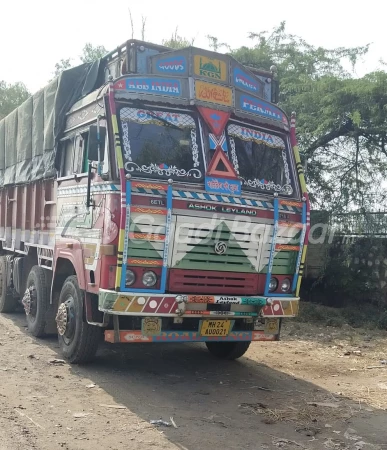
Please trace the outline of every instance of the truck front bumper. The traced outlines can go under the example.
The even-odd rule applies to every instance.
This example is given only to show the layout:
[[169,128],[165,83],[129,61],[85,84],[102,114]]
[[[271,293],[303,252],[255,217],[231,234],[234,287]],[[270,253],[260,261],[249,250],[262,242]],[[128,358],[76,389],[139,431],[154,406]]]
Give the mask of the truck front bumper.
[[[280,298],[259,296],[240,297],[233,296],[189,295],[167,294],[156,294],[121,292],[106,290],[99,290],[99,310],[107,315],[113,316],[114,330],[105,330],[105,341],[112,343],[137,343],[200,342],[216,341],[221,342],[254,341],[279,341],[281,317],[293,317],[297,315],[299,306],[299,298],[295,297]],[[157,332],[149,334],[142,329],[124,330],[120,329],[120,321],[118,316],[130,316],[140,317],[142,324],[150,320],[156,325]],[[219,322],[219,318],[231,323],[231,328],[228,334],[224,336],[203,336],[201,332],[202,323],[206,321]],[[164,327],[165,318],[173,318],[173,323],[178,323],[184,325],[184,319],[198,318],[198,323],[197,331],[176,329],[171,325]],[[236,326],[238,321],[254,323],[253,330],[246,330]]]
[[101,289],[99,293],[99,310],[107,314],[118,315],[152,317],[189,317],[193,318],[218,317],[244,318],[249,317],[276,318],[297,316],[299,307],[299,297],[282,297],[246,296],[242,297],[234,296],[192,295],[168,294],[156,294],[121,292]]

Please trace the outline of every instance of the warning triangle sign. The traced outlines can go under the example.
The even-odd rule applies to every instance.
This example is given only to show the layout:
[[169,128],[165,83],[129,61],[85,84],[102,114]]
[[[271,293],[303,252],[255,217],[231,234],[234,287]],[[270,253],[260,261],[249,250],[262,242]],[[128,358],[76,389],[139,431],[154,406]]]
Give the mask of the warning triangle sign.
[[215,177],[230,178],[238,178],[238,175],[225,153],[220,146],[218,146],[207,169],[206,175]]
[[222,134],[227,123],[230,117],[231,113],[217,110],[209,108],[198,106],[198,110],[210,128],[211,132],[218,137]]

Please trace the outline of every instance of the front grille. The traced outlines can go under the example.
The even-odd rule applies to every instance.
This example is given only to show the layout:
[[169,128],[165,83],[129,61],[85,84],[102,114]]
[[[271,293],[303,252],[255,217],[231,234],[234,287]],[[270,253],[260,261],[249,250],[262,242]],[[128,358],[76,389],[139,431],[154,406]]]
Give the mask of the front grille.
[[[172,267],[178,269],[239,272],[244,273],[258,273],[259,239],[259,231],[256,236],[252,236],[250,228],[255,224],[249,224],[242,229],[238,229],[233,221],[220,220],[216,220],[211,223],[206,224],[206,219],[198,217],[190,217],[188,222],[187,218],[182,217],[178,217],[176,225],[177,230],[174,243]],[[221,254],[217,253],[215,248],[218,243],[223,243],[227,249]],[[261,232],[263,234],[263,226]]]
[[254,274],[235,272],[215,272],[191,270],[171,269],[169,276],[169,284],[168,289],[170,292],[196,294],[233,295],[254,295],[258,293],[258,283],[260,278],[258,274]]

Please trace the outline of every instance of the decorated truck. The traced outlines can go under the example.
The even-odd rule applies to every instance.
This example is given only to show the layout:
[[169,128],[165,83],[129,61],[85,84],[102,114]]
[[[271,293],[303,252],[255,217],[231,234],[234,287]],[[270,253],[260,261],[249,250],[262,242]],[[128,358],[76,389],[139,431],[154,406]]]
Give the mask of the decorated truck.
[[98,61],[67,70],[0,122],[0,312],[9,313],[23,305],[30,334],[37,337],[57,332],[62,355],[73,363],[85,363],[93,358],[102,339],[110,343],[163,343],[204,342],[211,353],[219,358],[234,359],[243,355],[252,341],[274,341],[279,339],[282,318],[297,316],[299,304],[299,291],[306,253],[309,224],[309,206],[302,166],[297,147],[294,115],[290,120],[278,106],[278,83],[275,66],[266,72],[243,66],[230,56],[192,47],[176,50],[135,40],[130,40]]

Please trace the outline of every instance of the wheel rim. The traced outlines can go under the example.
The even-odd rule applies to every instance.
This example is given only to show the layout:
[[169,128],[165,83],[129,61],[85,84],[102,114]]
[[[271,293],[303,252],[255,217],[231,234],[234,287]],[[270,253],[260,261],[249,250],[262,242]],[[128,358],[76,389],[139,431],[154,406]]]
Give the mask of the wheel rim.
[[23,297],[22,302],[25,312],[27,316],[34,321],[36,319],[37,311],[37,292],[36,287],[32,283],[27,289]]
[[75,318],[76,316],[75,305],[75,301],[73,297],[69,296],[66,301],[60,304],[58,310],[56,318],[58,333],[62,338],[65,344],[68,345],[71,343],[74,337],[76,328],[76,322]]

